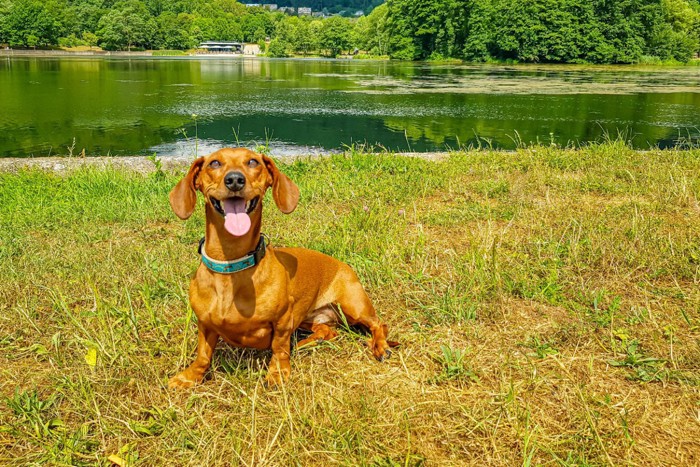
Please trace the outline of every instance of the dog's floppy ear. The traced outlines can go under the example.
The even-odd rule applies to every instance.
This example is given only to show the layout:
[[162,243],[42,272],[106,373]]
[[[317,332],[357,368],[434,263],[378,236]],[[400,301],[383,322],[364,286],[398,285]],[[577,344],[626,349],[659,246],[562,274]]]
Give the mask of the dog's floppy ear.
[[204,161],[204,157],[198,157],[192,164],[187,174],[172,190],[169,195],[169,199],[171,207],[174,212],[179,218],[184,220],[189,218],[195,209],[197,197],[196,193],[197,187],[197,177],[202,167]]
[[300,197],[300,193],[298,188],[287,176],[280,172],[274,162],[270,157],[263,155],[263,159],[266,167],[272,179],[272,188],[273,198],[277,206],[283,213],[288,214],[294,211],[298,203]]

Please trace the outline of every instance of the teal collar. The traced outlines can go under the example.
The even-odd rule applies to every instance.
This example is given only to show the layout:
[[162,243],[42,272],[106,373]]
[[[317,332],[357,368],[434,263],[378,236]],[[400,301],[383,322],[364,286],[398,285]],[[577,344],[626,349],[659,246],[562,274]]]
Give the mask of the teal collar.
[[266,251],[265,238],[262,234],[259,241],[255,249],[242,258],[230,261],[221,261],[215,260],[206,255],[204,248],[205,238],[200,239],[199,250],[202,262],[207,268],[213,272],[223,274],[231,274],[256,266],[264,258]]

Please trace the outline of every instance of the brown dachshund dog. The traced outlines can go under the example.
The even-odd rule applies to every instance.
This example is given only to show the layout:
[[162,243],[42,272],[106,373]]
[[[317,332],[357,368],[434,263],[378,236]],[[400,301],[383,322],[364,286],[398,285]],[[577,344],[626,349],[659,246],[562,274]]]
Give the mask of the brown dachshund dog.
[[262,203],[266,190],[271,187],[274,201],[282,212],[288,214],[296,208],[299,198],[299,188],[280,171],[269,157],[241,148],[220,150],[194,161],[187,174],[172,190],[169,197],[172,210],[183,220],[189,218],[195,209],[198,190],[205,196],[206,224],[205,240],[201,246],[202,262],[191,282],[189,293],[191,305],[198,318],[198,346],[195,361],[183,371],[170,379],[169,387],[189,387],[203,380],[219,338],[235,346],[273,350],[266,380],[273,386],[288,380],[290,371],[291,336],[298,327],[313,333],[297,346],[333,339],[337,334],[335,330],[341,311],[349,325],[359,324],[371,332],[370,348],[377,359],[382,361],[392,355],[386,337],[388,328],[380,322],[373,306],[354,272],[348,265],[318,252],[299,248],[268,248],[261,236]]

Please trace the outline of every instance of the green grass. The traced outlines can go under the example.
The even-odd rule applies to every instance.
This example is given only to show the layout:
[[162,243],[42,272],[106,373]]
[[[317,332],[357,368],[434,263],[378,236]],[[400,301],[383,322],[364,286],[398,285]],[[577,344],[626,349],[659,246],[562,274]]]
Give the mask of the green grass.
[[184,56],[188,55],[188,53],[184,51],[180,50],[156,50],[152,51],[152,56]]
[[190,276],[197,266],[196,246],[205,226],[201,208],[185,223],[171,213],[166,196],[181,174],[155,172],[145,175],[118,169],[80,169],[64,175],[34,171],[0,174],[0,427],[0,465],[108,465],[111,454],[133,465],[507,465],[694,464],[700,451],[700,286],[700,150],[635,152],[619,141],[572,150],[533,146],[513,152],[476,151],[456,153],[441,162],[356,152],[320,159],[298,160],[282,168],[302,189],[301,205],[291,216],[279,213],[267,195],[263,229],[277,246],[306,246],[334,256],[354,266],[399,347],[386,365],[374,362],[360,335],[344,329],[336,341],[293,353],[291,382],[279,391],[263,387],[269,353],[219,346],[206,382],[190,391],[166,390],[166,381],[193,358],[197,328],[186,298]]

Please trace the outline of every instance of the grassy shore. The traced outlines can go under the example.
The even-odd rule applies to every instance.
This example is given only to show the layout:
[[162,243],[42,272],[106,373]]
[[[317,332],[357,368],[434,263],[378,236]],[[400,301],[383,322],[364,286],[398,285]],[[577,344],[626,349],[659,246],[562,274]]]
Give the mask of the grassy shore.
[[196,343],[196,326],[186,298],[189,278],[198,264],[196,245],[204,230],[201,210],[186,223],[174,218],[166,197],[179,175],[157,171],[146,175],[122,169],[86,168],[60,175],[34,170],[0,174],[0,442],[0,464],[109,465],[108,457],[134,465],[607,465],[697,465],[700,461],[700,151],[633,151],[620,142],[574,150],[535,147],[511,153],[480,151],[454,154],[439,162],[389,155],[349,154],[311,160],[298,160],[283,168],[301,187],[302,201],[297,211],[285,217],[267,199],[263,228],[274,245],[302,246],[323,251],[353,265],[400,346],[386,365],[373,361],[360,334],[346,329],[336,341],[293,354],[291,382],[279,391],[263,387],[267,353],[220,346],[206,382],[190,391],[167,390],[166,380],[191,360]]

